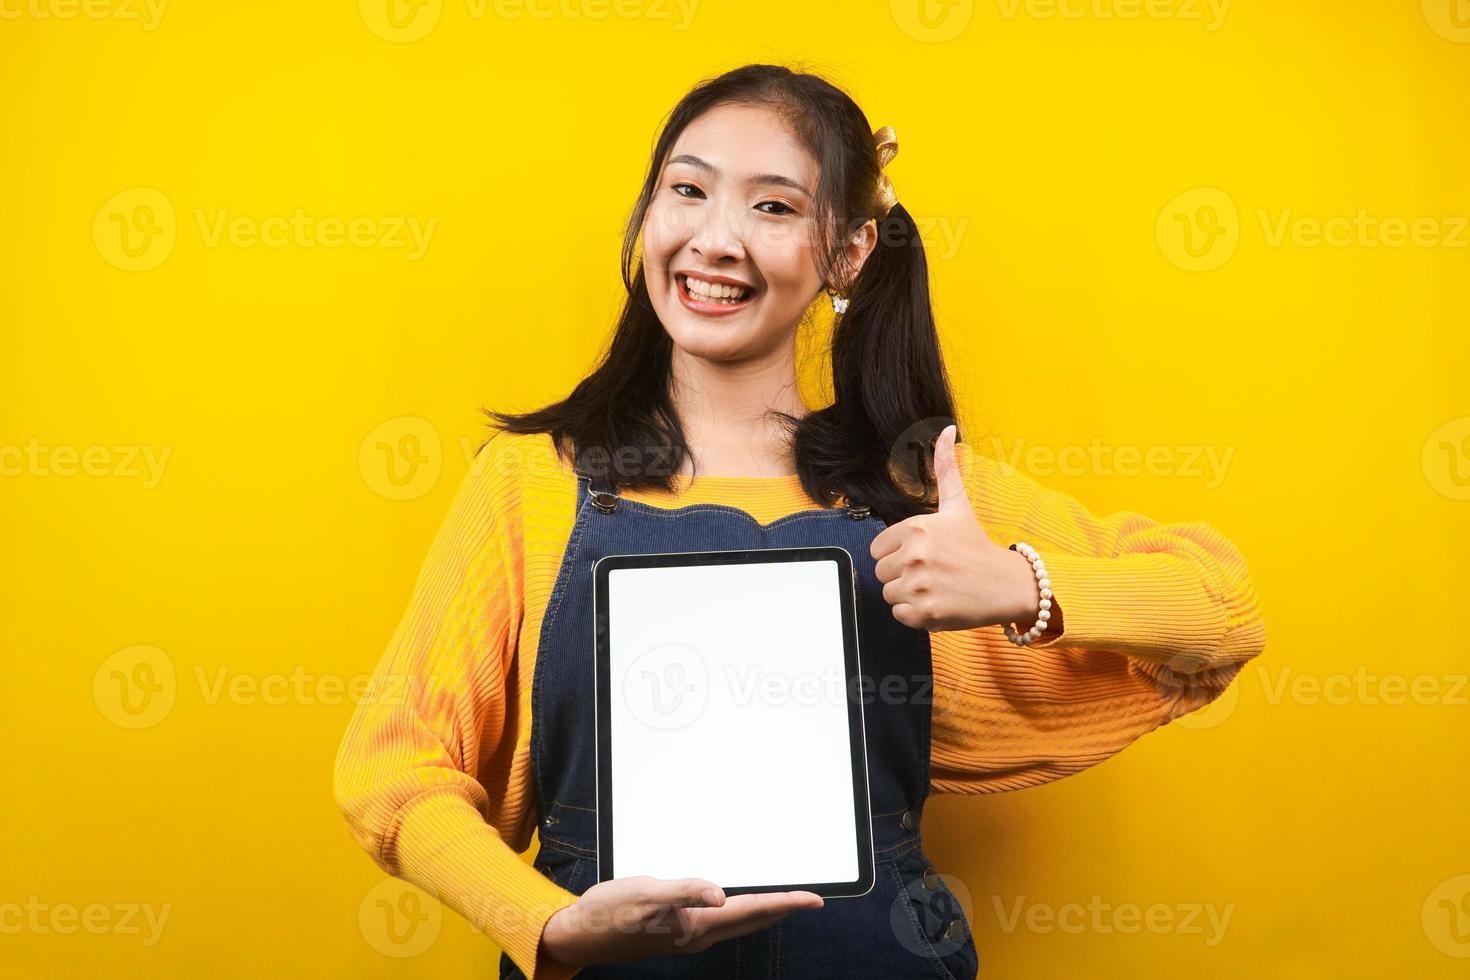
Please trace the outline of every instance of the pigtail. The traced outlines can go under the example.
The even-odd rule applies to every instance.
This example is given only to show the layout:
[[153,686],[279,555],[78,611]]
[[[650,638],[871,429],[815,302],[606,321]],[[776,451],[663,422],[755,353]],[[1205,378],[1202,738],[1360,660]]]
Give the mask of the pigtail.
[[805,457],[842,495],[869,507],[889,524],[933,509],[936,487],[931,464],[933,443],[945,426],[955,421],[952,395],[941,352],[930,298],[927,260],[918,227],[902,203],[895,203],[886,216],[877,220],[878,241],[855,282],[847,289],[848,310],[836,319],[831,346],[834,404],[807,416],[797,431],[798,459]]

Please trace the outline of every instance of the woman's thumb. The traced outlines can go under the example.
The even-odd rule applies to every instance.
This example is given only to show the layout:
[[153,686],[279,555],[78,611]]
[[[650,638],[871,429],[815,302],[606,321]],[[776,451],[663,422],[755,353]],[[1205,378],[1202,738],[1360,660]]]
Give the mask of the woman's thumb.
[[934,468],[938,492],[937,510],[941,512],[970,507],[954,447],[957,435],[957,427],[952,424],[943,429],[935,442],[934,457]]

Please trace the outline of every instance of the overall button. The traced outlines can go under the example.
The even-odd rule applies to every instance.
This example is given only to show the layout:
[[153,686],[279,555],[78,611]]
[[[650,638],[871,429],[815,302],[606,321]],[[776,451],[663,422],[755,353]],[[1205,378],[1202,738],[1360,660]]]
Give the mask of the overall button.
[[951,922],[944,933],[946,939],[952,942],[958,942],[963,936],[964,932],[964,928],[961,920],[957,919]]
[[913,831],[918,829],[919,823],[919,815],[917,811],[908,810],[903,813],[900,823],[905,830]]
[[931,891],[936,890],[940,887],[941,879],[932,866],[925,869],[922,880],[925,888]]

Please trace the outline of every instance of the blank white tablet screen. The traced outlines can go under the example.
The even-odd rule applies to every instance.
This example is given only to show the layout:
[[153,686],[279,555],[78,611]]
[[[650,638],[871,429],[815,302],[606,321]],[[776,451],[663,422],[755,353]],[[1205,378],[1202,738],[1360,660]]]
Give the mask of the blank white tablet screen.
[[705,878],[723,887],[852,881],[858,877],[852,754],[846,696],[840,578],[836,561],[821,560],[708,564],[684,567],[612,569],[608,576],[608,634],[614,877]]

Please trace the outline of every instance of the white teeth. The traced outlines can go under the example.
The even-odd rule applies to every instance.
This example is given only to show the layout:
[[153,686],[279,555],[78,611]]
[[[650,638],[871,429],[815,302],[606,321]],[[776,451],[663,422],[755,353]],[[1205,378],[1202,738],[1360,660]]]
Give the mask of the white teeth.
[[722,302],[731,304],[741,302],[748,294],[750,290],[744,287],[731,286],[726,284],[712,283],[685,276],[684,281],[688,288],[689,293],[696,298],[705,301]]

